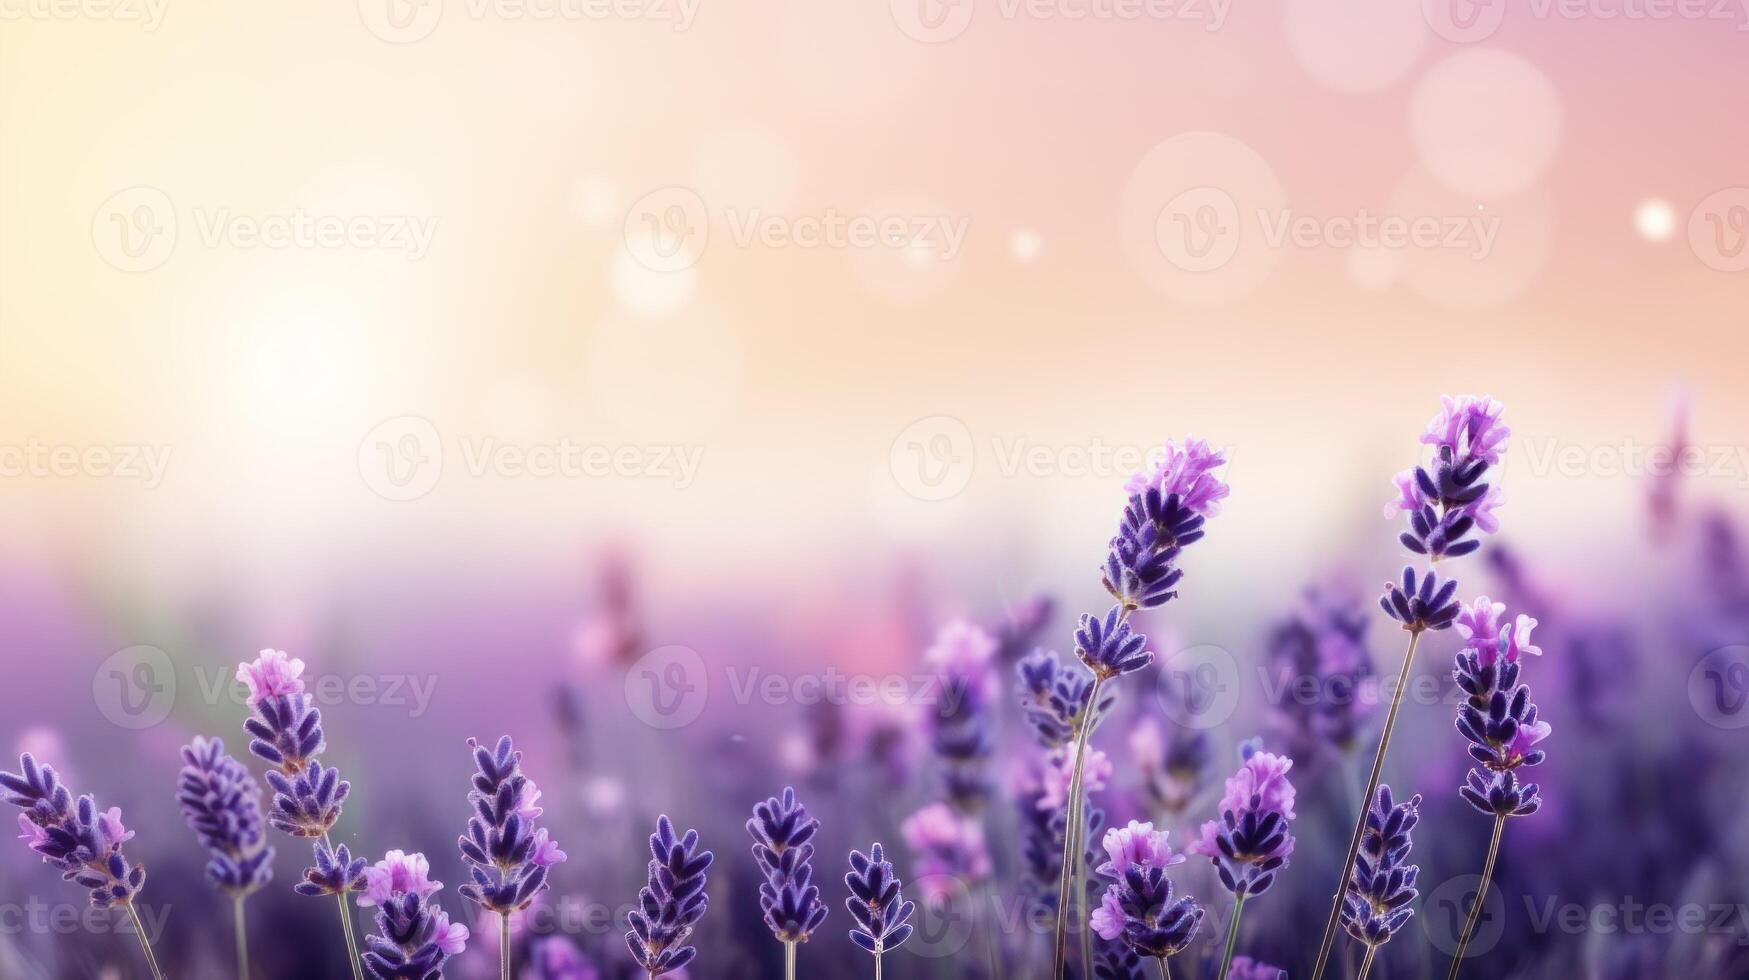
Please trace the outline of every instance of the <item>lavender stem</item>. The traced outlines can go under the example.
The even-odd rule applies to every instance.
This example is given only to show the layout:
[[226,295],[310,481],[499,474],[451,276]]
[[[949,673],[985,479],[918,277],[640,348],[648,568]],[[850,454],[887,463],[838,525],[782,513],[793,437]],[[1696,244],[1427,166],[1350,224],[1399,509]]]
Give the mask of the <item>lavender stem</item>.
[[1161,977],[1161,980],[1172,980],[1170,968],[1166,957],[1159,957],[1157,960]]
[[1372,966],[1378,947],[1369,945],[1361,964],[1358,980],[1366,980]]
[[[1103,678],[1096,673],[1087,701],[1087,708],[1076,736],[1074,765],[1071,776],[1062,863],[1060,871],[1054,957],[1055,975],[1059,980],[1065,980],[1067,974],[1066,951],[1066,935],[1069,911],[1072,899],[1071,888],[1076,880],[1075,873],[1079,865],[1079,855],[1085,848],[1084,834],[1079,826],[1082,816],[1083,776],[1087,745],[1091,732],[1091,723]],[[1089,969],[1083,975],[1092,975]]]
[[500,912],[500,948],[501,980],[510,980],[511,954],[510,918],[508,912]]
[[163,975],[159,968],[154,955],[142,921],[134,904],[130,901],[127,907],[134,924],[136,934],[140,942],[145,959],[155,980],[163,980]]
[[1236,951],[1241,914],[1247,895],[1241,894],[1236,898],[1235,906],[1226,941],[1222,963],[1218,976],[1218,980],[1226,980]]
[[[1363,803],[1360,809],[1346,857],[1340,866],[1340,875],[1316,964],[1310,980],[1321,980],[1332,948],[1350,873],[1364,833],[1367,815],[1367,804]],[[1410,629],[1411,634],[1396,687],[1362,799],[1369,802],[1376,794],[1384,762],[1405,688],[1408,680],[1422,630]]]
[[795,980],[796,974],[796,942],[788,941],[783,944],[785,949],[785,974],[786,980]]
[[244,897],[240,894],[234,897],[234,923],[239,975],[240,980],[249,980],[250,975],[248,958],[245,919]]
[[1489,849],[1485,862],[1480,883],[1454,954],[1446,980],[1456,980],[1470,939],[1491,882],[1506,819],[1506,815],[1497,815]]
[[363,980],[360,970],[360,955],[357,947],[350,912],[344,891],[336,894],[343,931],[344,938],[347,948],[351,970],[354,980]]

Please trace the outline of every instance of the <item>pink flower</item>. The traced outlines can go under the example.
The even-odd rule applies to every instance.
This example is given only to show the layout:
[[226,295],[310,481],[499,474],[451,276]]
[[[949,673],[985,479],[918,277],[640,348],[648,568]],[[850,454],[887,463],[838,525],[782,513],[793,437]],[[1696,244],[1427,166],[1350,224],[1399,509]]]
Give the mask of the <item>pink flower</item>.
[[443,884],[429,879],[429,866],[424,854],[416,853],[408,854],[400,850],[390,850],[384,859],[366,870],[366,887],[356,902],[361,906],[374,906],[383,904],[393,898],[408,894],[415,894],[423,899],[441,889]]
[[1552,733],[1552,726],[1548,723],[1540,720],[1532,724],[1519,726],[1514,736],[1506,748],[1513,757],[1522,758],[1534,750],[1534,746]]
[[963,620],[954,619],[940,628],[933,643],[924,653],[924,662],[936,670],[953,689],[943,696],[969,696],[976,704],[986,703],[998,696],[998,680],[992,668],[997,654],[998,642],[984,630]]
[[452,923],[446,913],[439,909],[433,909],[431,913],[434,926],[435,940],[441,951],[447,956],[455,956],[463,952],[470,937],[470,930],[459,923]]
[[1497,485],[1491,485],[1482,498],[1466,506],[1466,511],[1474,520],[1481,531],[1489,534],[1496,533],[1499,527],[1498,518],[1493,514],[1494,509],[1503,504],[1503,490]]
[[[1061,758],[1050,762],[1042,775],[1042,794],[1037,807],[1042,810],[1059,810],[1067,804],[1072,781],[1076,749],[1072,746],[1063,753]],[[1105,789],[1115,768],[1105,753],[1090,747],[1083,773],[1083,794],[1090,794]]]
[[1390,520],[1405,512],[1415,513],[1428,502],[1415,479],[1415,470],[1412,468],[1401,471],[1393,477],[1393,482],[1397,489],[1399,495],[1385,505],[1384,516]]
[[937,802],[924,807],[903,822],[901,832],[911,850],[918,854],[913,866],[914,878],[908,883],[918,888],[926,902],[939,904],[965,888],[968,881],[980,881],[990,876],[992,865],[981,824],[958,814],[945,804]]
[[537,831],[535,836],[533,854],[531,860],[542,867],[550,867],[566,860],[568,855],[560,849],[556,841],[550,839],[548,831],[544,828]]
[[1248,809],[1252,795],[1260,796],[1260,809],[1280,811],[1285,819],[1295,819],[1294,807],[1296,791],[1286,777],[1293,765],[1293,759],[1258,750],[1245,760],[1238,771],[1226,781],[1225,792],[1218,811],[1241,813]]
[[42,841],[46,840],[48,835],[46,830],[31,820],[27,814],[21,812],[18,816],[20,832],[18,839],[24,841],[34,850]]
[[305,667],[301,659],[291,658],[283,651],[267,649],[262,650],[256,661],[239,664],[235,678],[247,686],[249,693],[248,700],[251,705],[258,704],[261,700],[291,694],[301,694],[306,689],[300,677]]
[[1520,613],[1512,625],[1503,627],[1500,634],[1503,644],[1504,659],[1509,663],[1515,663],[1524,655],[1541,656],[1542,650],[1531,643],[1531,632],[1539,622],[1533,618]]
[[1511,430],[1500,421],[1505,406],[1488,396],[1442,396],[1442,410],[1430,422],[1420,441],[1424,444],[1451,448],[1457,453],[1466,453],[1484,459],[1490,464],[1498,464]]
[[1139,768],[1146,772],[1156,772],[1164,766],[1165,750],[1163,737],[1158,725],[1153,719],[1146,717],[1139,721],[1131,732],[1128,742],[1131,756]]
[[1187,858],[1181,854],[1175,854],[1168,845],[1168,832],[1164,830],[1155,831],[1151,822],[1139,822],[1131,820],[1125,828],[1108,828],[1101,844],[1109,858],[1109,864],[1097,870],[1111,878],[1120,875],[1128,868],[1137,866],[1165,869],[1184,862]]
[[1121,905],[1118,886],[1114,885],[1107,888],[1098,907],[1093,910],[1090,916],[1090,925],[1101,938],[1111,942],[1120,938],[1124,930],[1125,918]]
[[1489,644],[1499,635],[1499,619],[1505,610],[1504,604],[1494,602],[1484,595],[1477,598],[1472,604],[1462,607],[1453,625],[1466,641],[1480,641],[1471,644],[1478,646]]
[[544,811],[538,804],[542,794],[536,785],[531,779],[523,783],[519,793],[515,809],[516,814],[525,821],[537,819]]
[[120,807],[112,807],[98,815],[97,827],[108,847],[113,848],[117,847],[134,837],[135,833],[126,829],[122,822]]
[[1162,495],[1178,494],[1185,507],[1204,516],[1213,516],[1219,513],[1219,502],[1230,494],[1230,488],[1213,474],[1213,470],[1227,462],[1225,454],[1211,448],[1206,441],[1188,437],[1182,450],[1169,440],[1164,444],[1163,453],[1151,471],[1133,474],[1126,483],[1125,491],[1132,496],[1153,489],[1158,489]]

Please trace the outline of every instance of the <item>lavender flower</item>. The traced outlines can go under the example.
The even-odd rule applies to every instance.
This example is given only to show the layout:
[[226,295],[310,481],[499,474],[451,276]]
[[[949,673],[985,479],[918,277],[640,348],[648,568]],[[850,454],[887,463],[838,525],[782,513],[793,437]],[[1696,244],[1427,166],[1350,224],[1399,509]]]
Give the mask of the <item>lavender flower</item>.
[[1365,637],[1371,620],[1361,612],[1356,601],[1340,593],[1316,589],[1308,590],[1299,609],[1273,630],[1268,641],[1269,669],[1284,693],[1272,706],[1272,721],[1286,740],[1288,754],[1303,761],[1313,759],[1330,747],[1345,754],[1354,747],[1371,713],[1376,675]]
[[1090,926],[1106,941],[1120,941],[1139,955],[1161,961],[1182,951],[1193,939],[1205,911],[1194,899],[1187,897],[1174,900],[1172,884],[1165,871],[1186,859],[1169,848],[1166,831],[1155,831],[1151,824],[1131,821],[1127,827],[1108,830],[1102,843],[1108,858],[1096,871],[1114,882],[1106,889],[1101,905],[1090,915]]
[[267,822],[288,835],[303,838],[325,838],[338,819],[351,787],[334,768],[323,767],[317,757],[327,747],[319,710],[311,706],[301,676],[305,666],[301,660],[288,657],[283,651],[263,650],[255,661],[239,665],[236,678],[248,687],[248,702],[255,713],[244,722],[251,737],[250,752],[274,766],[266,772],[267,783],[275,791]]
[[1147,969],[1141,956],[1135,950],[1121,942],[1101,939],[1096,945],[1096,956],[1093,969],[1094,980],[1149,980]]
[[1410,528],[1399,539],[1411,551],[1434,560],[1468,554],[1480,548],[1480,539],[1467,537],[1473,529],[1492,534],[1498,527],[1492,511],[1500,502],[1500,491],[1485,481],[1489,468],[1499,463],[1511,430],[1499,421],[1504,407],[1490,398],[1470,396],[1444,397],[1442,411],[1433,419],[1420,441],[1434,447],[1434,459],[1429,466],[1418,466],[1399,474],[1394,481],[1399,495],[1385,506],[1387,518],[1402,513],[1410,514]]
[[1469,741],[1469,756],[1488,771],[1470,770],[1459,793],[1479,811],[1499,817],[1528,815],[1540,807],[1537,784],[1519,784],[1515,771],[1542,763],[1546,753],[1536,746],[1552,733],[1551,725],[1539,718],[1529,687],[1519,683],[1522,657],[1542,653],[1530,640],[1537,621],[1521,614],[1512,622],[1502,622],[1504,607],[1483,596],[1465,610],[1458,623],[1467,643],[1457,656],[1454,678],[1467,697],[1457,712],[1456,728]]
[[1038,649],[1015,666],[1021,687],[1019,699],[1023,714],[1040,744],[1048,748],[1060,748],[1072,742],[1083,724],[1096,726],[1116,703],[1116,690],[1103,691],[1097,709],[1089,714],[1087,709],[1093,686],[1093,677],[1075,670],[1061,661],[1056,653]]
[[1220,819],[1203,823],[1200,840],[1193,842],[1187,850],[1210,858],[1224,887],[1241,899],[1266,892],[1281,869],[1286,867],[1295,845],[1289,822],[1294,819],[1295,789],[1286,777],[1293,765],[1292,759],[1261,751],[1249,752],[1236,774],[1228,779],[1219,809]]
[[714,857],[711,852],[700,849],[698,833],[691,829],[678,839],[667,815],[659,817],[656,833],[648,839],[652,858],[648,866],[648,881],[639,894],[639,908],[628,913],[627,920],[630,930],[624,935],[628,949],[651,980],[686,966],[696,957],[696,948],[685,943],[707,908],[706,875]]
[[811,858],[815,849],[810,841],[819,829],[819,821],[809,817],[792,788],[786,787],[779,798],[769,798],[756,806],[745,827],[754,840],[752,852],[765,878],[760,887],[760,903],[766,924],[778,940],[786,944],[806,942],[828,915],[817,886],[812,883]]
[[[1030,900],[1039,908],[1054,911],[1058,906],[1064,840],[1067,830],[1067,806],[1060,801],[1054,807],[1046,797],[1045,781],[1053,764],[1048,760],[1042,760],[1040,772],[1023,774],[1014,793],[1019,812],[1021,828],[1021,848]],[[1105,828],[1105,813],[1089,801],[1085,815],[1081,855],[1083,866],[1097,860],[1097,845]],[[1095,886],[1089,881],[1089,891]]]
[[1075,635],[1077,657],[1098,679],[1108,679],[1139,670],[1154,662],[1154,653],[1145,649],[1147,637],[1131,628],[1125,617],[1124,607],[1114,605],[1101,620],[1089,614],[1082,614]]
[[124,908],[132,918],[143,955],[154,978],[163,980],[135,906],[146,879],[145,866],[131,864],[122,853],[122,845],[136,835],[123,825],[119,808],[100,811],[91,795],[81,796],[75,801],[52,767],[38,764],[29,752],[20,756],[20,773],[0,772],[0,799],[25,811],[18,816],[19,837],[48,864],[62,872],[62,878],[89,889],[93,908]]
[[233,898],[242,898],[266,885],[272,878],[273,847],[265,845],[260,801],[261,787],[250,772],[235,758],[225,755],[222,740],[197,737],[180,751],[185,764],[180,772],[177,799],[187,823],[211,855],[206,871],[211,882]]
[[428,862],[422,854],[390,850],[383,861],[366,870],[366,887],[356,901],[362,906],[378,906],[375,918],[378,933],[367,937],[368,949],[361,959],[368,973],[378,980],[442,980],[444,962],[462,952],[471,933],[463,924],[452,923],[446,913],[431,899],[443,884],[430,879]]
[[1369,947],[1377,947],[1389,941],[1414,915],[1412,904],[1418,893],[1415,888],[1419,868],[1405,862],[1411,847],[1411,831],[1418,821],[1421,798],[1418,794],[1406,803],[1394,804],[1389,785],[1381,785],[1368,814],[1366,832],[1352,869],[1341,923],[1350,936]]
[[1236,956],[1232,962],[1228,972],[1228,980],[1287,980],[1287,972],[1281,968],[1258,962],[1246,956]]
[[981,807],[991,791],[987,763],[994,750],[991,738],[990,709],[998,691],[994,668],[998,642],[976,626],[956,619],[943,626],[923,660],[936,671],[946,695],[930,714],[932,749],[944,763],[947,798],[962,810],[973,813]]
[[554,935],[536,941],[532,947],[530,960],[519,976],[519,980],[599,980],[600,974],[578,949],[572,941],[564,936]]
[[1441,630],[1451,627],[1461,607],[1455,597],[1458,582],[1449,579],[1440,585],[1439,576],[1431,570],[1418,577],[1413,567],[1405,566],[1400,584],[1388,581],[1379,602],[1386,614],[1401,623],[1404,630],[1417,634],[1427,630]]
[[901,832],[911,850],[916,854],[917,885],[926,903],[939,904],[949,896],[956,881],[974,885],[988,879],[992,872],[992,864],[981,825],[941,803],[933,803],[919,810],[902,823]]
[[1150,808],[1176,817],[1182,815],[1201,786],[1209,757],[1209,743],[1207,732],[1174,726],[1169,734],[1163,734],[1154,717],[1143,717],[1132,730],[1128,741],[1130,761],[1140,770],[1144,796]]
[[21,839],[48,864],[62,872],[64,878],[90,890],[91,905],[98,908],[130,906],[145,882],[145,866],[130,864],[122,853],[122,845],[135,836],[122,825],[119,807],[100,811],[91,795],[81,796],[75,801],[52,767],[38,764],[29,753],[20,756],[20,774],[0,772],[0,787],[5,793],[4,801],[25,811],[18,818]]
[[468,820],[467,833],[458,838],[458,846],[474,880],[459,887],[459,893],[485,910],[505,916],[528,907],[548,886],[548,869],[567,857],[544,829],[537,829],[533,821],[543,812],[539,804],[540,790],[520,769],[521,753],[515,750],[511,737],[505,734],[491,751],[473,739],[467,740],[477,768],[467,798],[475,813]]
[[879,960],[885,952],[900,947],[911,934],[914,928],[908,922],[914,912],[915,904],[902,898],[900,880],[891,864],[885,860],[882,844],[875,842],[868,856],[854,849],[849,856],[851,870],[844,878],[851,895],[846,899],[846,907],[858,924],[848,933],[855,944],[875,956],[879,974]]
[[1055,612],[1055,603],[1049,595],[1038,594],[1019,602],[993,630],[997,641],[997,660],[1001,663],[1013,663],[1033,648],[1036,640],[1049,624]]
[[309,897],[344,896],[364,889],[367,882],[367,860],[362,857],[353,857],[345,844],[331,850],[325,842],[318,841],[313,845],[314,865],[305,870],[303,879],[293,887],[297,893]]

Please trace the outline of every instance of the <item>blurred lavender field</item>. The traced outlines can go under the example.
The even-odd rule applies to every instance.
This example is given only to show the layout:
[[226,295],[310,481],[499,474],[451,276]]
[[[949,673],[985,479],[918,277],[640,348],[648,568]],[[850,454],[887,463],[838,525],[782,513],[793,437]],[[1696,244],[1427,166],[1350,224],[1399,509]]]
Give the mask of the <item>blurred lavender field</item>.
[[[167,977],[234,977],[230,902],[202,877],[206,858],[174,802],[179,747],[196,735],[218,736],[259,775],[263,761],[244,756],[248,692],[232,675],[260,646],[284,647],[308,664],[304,680],[327,729],[323,763],[340,768],[353,787],[332,839],[374,862],[393,849],[426,854],[442,908],[473,933],[446,976],[497,977],[499,922],[456,893],[468,876],[455,842],[470,817],[468,739],[513,735],[541,795],[541,824],[566,851],[545,892],[510,924],[520,978],[641,977],[621,938],[650,857],[644,842],[662,813],[715,852],[691,977],[781,976],[783,949],[762,921],[746,822],[753,806],[791,785],[819,825],[812,866],[829,915],[799,951],[801,976],[872,976],[870,958],[846,939],[847,854],[881,841],[918,910],[913,937],[884,960],[891,977],[1046,977],[1052,939],[1060,777],[1026,723],[1018,665],[1038,648],[1069,653],[1075,612],[1103,608],[1095,562],[1104,542],[1042,561],[1031,592],[1000,595],[923,556],[844,579],[829,607],[648,602],[646,583],[663,578],[628,545],[588,541],[575,580],[520,589],[457,569],[451,595],[406,597],[355,629],[355,606],[267,637],[226,618],[223,586],[206,606],[148,614],[67,569],[8,566],[0,583],[4,645],[31,655],[8,683],[1,734],[126,816],[129,858],[151,872],[137,908]],[[1519,550],[1507,507],[1500,533],[1456,571],[1465,601],[1482,593],[1538,620],[1526,678],[1552,728],[1538,814],[1513,820],[1471,947],[1466,976],[1640,978],[1749,976],[1749,829],[1741,802],[1749,785],[1749,568],[1739,516],[1666,475],[1646,482],[1643,508],[1618,514],[1588,545],[1554,555]],[[1374,604],[1377,584],[1400,568],[1393,523],[1356,521],[1322,567],[1287,570],[1260,560],[1235,595],[1196,575],[1197,558],[1223,547],[1219,521],[1185,559],[1184,595],[1164,611],[1135,614],[1160,658],[1124,682],[1091,743],[1111,767],[1091,798],[1105,827],[1150,820],[1182,849],[1211,818],[1244,742],[1293,759],[1296,847],[1273,889],[1246,909],[1236,948],[1247,960],[1308,974],[1405,635]],[[1383,778],[1401,798],[1423,796],[1412,858],[1422,868],[1415,917],[1378,955],[1373,977],[1443,976],[1474,890],[1490,822],[1457,797],[1468,762],[1452,718],[1462,698],[1450,678],[1459,637],[1435,631],[1424,641]],[[125,916],[96,909],[20,844],[0,851],[0,975],[21,978],[145,977]],[[333,904],[292,894],[308,845],[269,830],[275,879],[247,903],[254,977],[345,976]],[[1231,908],[1208,860],[1195,856],[1172,876],[1208,913],[1173,975],[1214,977]],[[1340,938],[1333,973],[1353,970],[1359,945]]]

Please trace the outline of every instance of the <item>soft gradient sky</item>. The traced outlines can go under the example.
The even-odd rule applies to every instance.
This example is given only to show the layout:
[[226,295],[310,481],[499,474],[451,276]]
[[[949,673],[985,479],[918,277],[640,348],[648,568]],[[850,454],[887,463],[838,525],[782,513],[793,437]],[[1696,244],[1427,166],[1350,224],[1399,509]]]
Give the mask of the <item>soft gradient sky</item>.
[[[372,595],[403,579],[542,575],[606,539],[638,542],[662,591],[834,589],[833,571],[920,549],[957,564],[1081,563],[1107,535],[1121,466],[1075,464],[1095,443],[1138,451],[1190,431],[1233,449],[1229,547],[1206,558],[1229,581],[1284,558],[1298,579],[1341,532],[1371,520],[1442,391],[1487,391],[1509,403],[1522,448],[1506,486],[1517,533],[1552,545],[1586,536],[1645,489],[1609,463],[1666,436],[1676,391],[1693,398],[1696,441],[1724,461],[1703,492],[1740,499],[1748,477],[1742,331],[1749,281],[1735,250],[1749,231],[1749,20],[1606,17],[1618,4],[1549,8],[1457,3],[1487,36],[1465,41],[1437,0],[1300,0],[1191,4],[698,1],[680,25],[681,0],[630,4],[639,16],[591,17],[595,3],[365,0],[321,7],[138,1],[160,21],[121,21],[104,6],[8,0],[0,46],[0,446],[147,447],[169,457],[158,482],[91,471],[0,475],[6,548],[34,563],[78,568],[138,597],[181,595],[223,578],[263,614],[338,591]],[[1257,210],[1272,215],[1499,220],[1486,257],[1442,249],[1269,245]],[[785,237],[821,216],[964,228],[960,247],[808,247],[788,238],[736,242],[751,218],[778,216]],[[1187,272],[1158,233],[1226,201],[1245,226],[1221,268]],[[481,450],[540,451],[564,441],[632,453],[618,475],[529,476],[510,460],[469,470]],[[301,213],[349,229],[340,245],[260,246],[251,227]],[[690,266],[652,272],[646,221],[687,220]],[[934,462],[956,466],[951,500],[918,500],[906,473]],[[440,456],[422,496],[383,481],[388,464]],[[698,461],[691,477],[642,473],[673,451]],[[945,40],[917,40],[919,14],[944,17]],[[407,226],[428,229],[429,243],[400,247]],[[1020,447],[1042,447],[1042,464],[1013,464]],[[1105,13],[1177,10],[1185,19]]]

